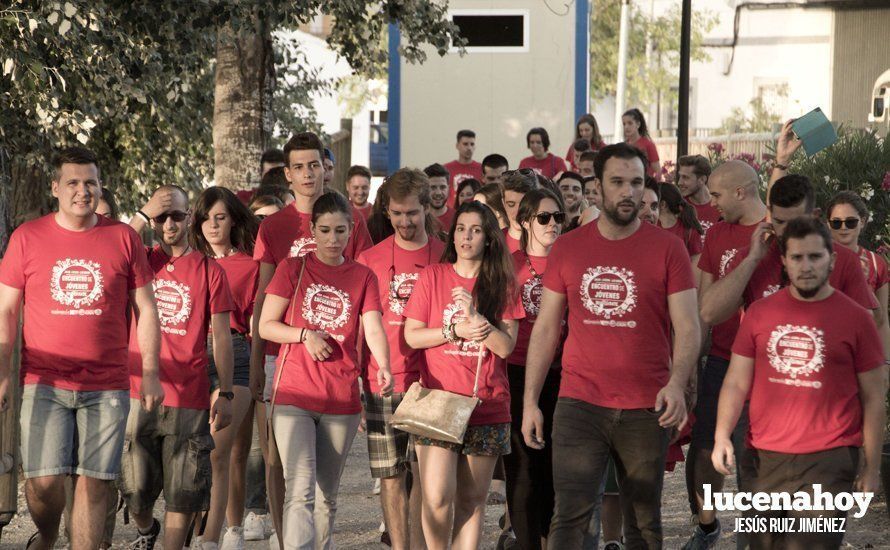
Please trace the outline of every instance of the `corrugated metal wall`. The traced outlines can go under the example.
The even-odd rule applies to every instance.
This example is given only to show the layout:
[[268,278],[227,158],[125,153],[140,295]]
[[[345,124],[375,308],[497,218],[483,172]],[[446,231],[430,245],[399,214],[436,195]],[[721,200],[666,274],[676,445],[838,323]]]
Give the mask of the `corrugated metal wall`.
[[834,14],[832,112],[832,119],[839,122],[851,122],[858,127],[865,127],[871,103],[871,94],[875,80],[886,70],[890,68],[890,7],[864,10],[837,10]]

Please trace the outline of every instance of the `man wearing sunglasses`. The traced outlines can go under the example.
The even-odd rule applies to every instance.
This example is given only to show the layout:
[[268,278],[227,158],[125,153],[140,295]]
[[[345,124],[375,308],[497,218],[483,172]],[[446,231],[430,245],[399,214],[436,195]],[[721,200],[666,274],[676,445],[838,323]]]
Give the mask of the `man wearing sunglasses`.
[[[160,531],[160,524],[153,516],[154,504],[162,490],[166,506],[164,522],[164,548],[179,548],[183,546],[192,517],[210,506],[210,452],[214,446],[211,432],[225,428],[231,421],[233,358],[230,327],[231,295],[225,272],[214,260],[191,248],[188,238],[191,215],[188,196],[181,187],[166,185],[161,187],[131,221],[132,227],[141,231],[148,217],[159,244],[146,253],[155,278],[153,284],[161,326],[160,375],[165,395],[162,408],[155,412],[146,412],[131,404],[123,453],[122,492],[137,527],[135,547],[152,549]],[[209,329],[213,339],[213,355],[219,378],[219,397],[212,404],[206,345]],[[132,399],[142,380],[134,366],[140,361],[141,348],[135,338],[130,339]]]
[[429,178],[418,170],[402,168],[391,175],[386,182],[389,199],[387,214],[395,230],[394,234],[361,254],[357,261],[372,269],[378,276],[384,326],[390,348],[390,365],[394,383],[393,394],[383,397],[376,382],[377,363],[370,353],[363,353],[364,402],[367,425],[369,458],[372,477],[382,480],[380,496],[386,526],[394,549],[404,549],[411,548],[423,548],[423,537],[421,529],[419,483],[413,484],[409,501],[406,485],[406,473],[410,465],[415,480],[419,480],[416,456],[409,444],[409,434],[391,428],[389,421],[411,384],[418,380],[424,357],[423,351],[410,348],[405,342],[403,311],[422,269],[428,265],[439,262],[445,247],[442,241],[426,233],[426,219],[430,214],[431,196]]
[[521,168],[517,170],[503,172],[504,203],[509,225],[505,232],[506,242],[511,255],[520,249],[520,239],[522,232],[521,226],[516,220],[517,213],[521,202],[525,194],[538,187],[538,181],[535,172],[529,168]]

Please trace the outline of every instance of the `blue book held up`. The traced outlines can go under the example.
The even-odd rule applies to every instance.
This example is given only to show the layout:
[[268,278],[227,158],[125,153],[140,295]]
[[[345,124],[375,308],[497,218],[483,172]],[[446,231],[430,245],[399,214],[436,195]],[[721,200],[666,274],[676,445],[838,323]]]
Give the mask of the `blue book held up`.
[[797,119],[792,124],[792,129],[797,137],[802,141],[803,148],[808,156],[812,156],[829,146],[833,144],[837,141],[837,135],[833,126],[818,106],[817,108]]

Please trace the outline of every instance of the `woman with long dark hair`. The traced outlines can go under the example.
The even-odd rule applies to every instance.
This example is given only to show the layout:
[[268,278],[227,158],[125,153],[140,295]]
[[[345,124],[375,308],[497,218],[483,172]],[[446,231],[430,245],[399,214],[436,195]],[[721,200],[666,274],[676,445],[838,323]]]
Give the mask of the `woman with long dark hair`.
[[419,461],[423,501],[422,521],[426,544],[430,550],[449,548],[477,548],[480,542],[489,487],[498,457],[510,452],[510,396],[505,361],[514,348],[518,331],[517,320],[524,315],[516,294],[512,259],[507,250],[503,234],[491,209],[477,201],[461,204],[449,234],[441,264],[430,265],[422,271],[405,310],[405,340],[413,349],[425,349],[426,365],[421,375],[424,386],[469,396],[473,394],[476,370],[481,357],[478,397],[482,400],[472,414],[462,445],[424,437],[413,437]]
[[605,146],[595,117],[591,113],[586,113],[579,118],[576,124],[576,129],[574,138],[566,154],[566,160],[571,170],[577,171],[576,154],[574,143],[582,139],[589,142],[591,151],[596,152]]
[[544,418],[546,443],[542,450],[533,449],[525,445],[521,431],[526,357],[532,329],[539,310],[548,255],[552,246],[559,236],[568,219],[559,196],[547,189],[536,189],[524,195],[517,213],[517,221],[522,227],[519,250],[513,254],[516,283],[525,315],[519,322],[519,331],[516,345],[508,360],[508,374],[511,398],[511,454],[504,456],[508,507],[512,526],[520,548],[532,550],[545,547],[554,505],[550,435],[560,382],[559,359],[549,370],[543,386],[539,403]]
[[357,381],[361,370],[357,349],[360,328],[378,367],[376,381],[383,396],[389,395],[392,390],[388,345],[383,326],[377,277],[370,269],[344,256],[354,224],[349,203],[340,193],[325,193],[312,206],[310,229],[318,248],[302,257],[288,258],[279,264],[267,288],[259,325],[260,337],[281,344],[272,391],[271,425],[284,470],[285,488],[283,532],[278,535],[286,548],[333,548],[332,536],[340,481],[347,456],[360,422],[361,406]]
[[660,172],[660,165],[658,152],[654,143],[651,139],[649,133],[643,113],[638,108],[634,108],[627,111],[622,115],[622,119],[624,138],[625,142],[641,150],[646,155],[648,163],[646,167],[646,174],[653,177]]
[[678,236],[684,243],[694,266],[698,265],[698,259],[703,249],[704,230],[697,218],[695,207],[684,199],[678,188],[673,184],[660,182],[659,187],[660,203],[658,225]]
[[474,178],[468,178],[461,181],[458,185],[453,207],[455,211],[464,203],[473,200],[474,195],[478,192],[482,185],[480,181]]
[[395,233],[387,214],[389,199],[386,181],[384,181],[382,185],[378,188],[377,193],[367,220],[367,226],[373,243],[377,244]]
[[505,229],[509,226],[509,222],[504,203],[503,189],[501,185],[497,183],[483,185],[474,196],[474,200],[488,207],[494,214],[498,224],[501,229]]
[[[243,541],[242,523],[244,506],[246,462],[249,451],[253,418],[252,410],[253,406],[249,388],[250,360],[250,323],[257,286],[259,265],[252,257],[258,221],[245,205],[229,189],[222,187],[211,187],[204,190],[195,202],[190,234],[190,240],[193,248],[216,260],[226,273],[234,304],[230,321],[234,359],[233,377],[232,422],[228,427],[211,433],[216,447],[211,453],[212,475],[211,498],[202,540],[208,543],[218,543],[224,519],[229,526],[223,543],[236,544]],[[213,336],[210,332],[207,340],[212,402],[219,398],[219,384],[212,353]],[[237,441],[237,449],[232,445]]]

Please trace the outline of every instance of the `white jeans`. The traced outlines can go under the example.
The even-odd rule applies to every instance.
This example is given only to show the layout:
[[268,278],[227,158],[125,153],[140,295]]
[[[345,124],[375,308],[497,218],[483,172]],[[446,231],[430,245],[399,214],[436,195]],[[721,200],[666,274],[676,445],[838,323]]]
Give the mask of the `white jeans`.
[[344,415],[324,414],[285,405],[276,405],[272,424],[284,471],[286,493],[284,501],[283,534],[284,547],[289,550],[334,549],[332,535],[340,480],[348,454],[360,422],[360,414]]

